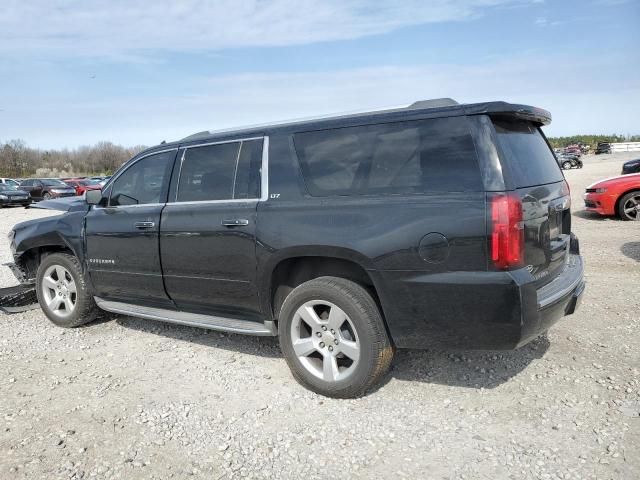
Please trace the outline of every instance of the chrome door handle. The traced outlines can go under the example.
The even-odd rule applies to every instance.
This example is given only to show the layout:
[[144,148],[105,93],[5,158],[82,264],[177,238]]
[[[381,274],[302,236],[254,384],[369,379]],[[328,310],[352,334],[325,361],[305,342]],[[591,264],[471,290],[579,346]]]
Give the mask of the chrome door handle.
[[221,221],[223,226],[231,227],[244,226],[248,226],[249,224],[249,220],[245,219],[226,219]]
[[140,229],[150,229],[154,227],[155,227],[155,223],[151,221],[144,221],[140,222],[137,222],[134,224],[135,228]]

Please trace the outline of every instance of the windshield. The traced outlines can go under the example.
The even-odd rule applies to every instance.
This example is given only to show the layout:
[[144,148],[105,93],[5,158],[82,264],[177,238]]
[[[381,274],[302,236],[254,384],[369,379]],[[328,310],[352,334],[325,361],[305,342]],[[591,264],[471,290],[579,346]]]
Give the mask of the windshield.
[[68,187],[68,185],[63,182],[59,180],[53,179],[43,179],[42,181],[43,185],[48,186],[64,187]]
[[0,184],[0,191],[15,191],[19,190],[13,185],[5,184]]

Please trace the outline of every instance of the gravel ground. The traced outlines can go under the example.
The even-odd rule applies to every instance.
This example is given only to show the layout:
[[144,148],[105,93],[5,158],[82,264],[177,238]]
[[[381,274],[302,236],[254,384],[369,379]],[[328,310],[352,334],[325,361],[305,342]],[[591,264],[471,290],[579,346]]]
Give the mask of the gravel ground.
[[[579,235],[587,266],[588,287],[581,309],[552,328],[547,335],[515,352],[399,351],[384,385],[361,400],[329,400],[304,390],[292,380],[275,340],[244,337],[115,316],[82,328],[65,330],[53,327],[39,310],[8,316],[0,314],[0,479],[114,478],[130,479],[201,478],[441,478],[640,479],[640,341],[637,333],[640,321],[640,223],[597,218],[582,211],[584,186],[600,178],[618,174],[626,154],[586,157],[584,169],[565,172],[572,189],[575,232]],[[49,213],[35,210],[12,209],[0,211],[0,260],[10,260],[5,234],[15,222]],[[0,286],[13,283],[7,269],[1,267]]]

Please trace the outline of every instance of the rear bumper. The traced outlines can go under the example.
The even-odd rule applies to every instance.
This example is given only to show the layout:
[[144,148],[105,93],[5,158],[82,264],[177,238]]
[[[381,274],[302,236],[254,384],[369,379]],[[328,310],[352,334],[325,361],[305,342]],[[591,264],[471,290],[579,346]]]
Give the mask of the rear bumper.
[[[563,272],[551,282],[540,288],[535,290],[535,305],[531,305],[531,299],[523,299],[522,327],[520,340],[516,347],[526,344],[547,330],[555,323],[563,317],[574,313],[579,306],[585,289],[584,272],[584,265],[582,257],[577,254],[570,254]],[[525,287],[523,294],[531,296]]]
[[435,345],[443,347],[485,350],[511,350],[524,345],[543,333],[564,316],[572,314],[578,307],[585,288],[583,259],[578,253],[571,253],[568,258],[562,273],[549,283],[538,289],[535,278],[525,268],[510,272],[449,272],[434,274],[422,274],[418,272],[381,272],[383,288],[377,288],[389,330],[395,344],[398,348],[427,348]]

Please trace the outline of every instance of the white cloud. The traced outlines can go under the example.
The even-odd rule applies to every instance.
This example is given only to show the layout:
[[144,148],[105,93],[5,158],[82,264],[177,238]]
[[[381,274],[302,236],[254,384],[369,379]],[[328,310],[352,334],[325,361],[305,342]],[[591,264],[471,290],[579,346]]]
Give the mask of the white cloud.
[[145,50],[210,50],[246,46],[276,46],[358,38],[369,35],[386,33],[407,26],[431,23],[466,20],[479,15],[488,7],[515,2],[517,0],[381,0],[374,2],[366,0],[223,0],[214,1],[194,0],[171,1],[123,0],[99,0],[80,2],[69,0],[4,0],[0,16],[0,50],[6,54],[26,51],[56,51],[68,55],[116,55]]

